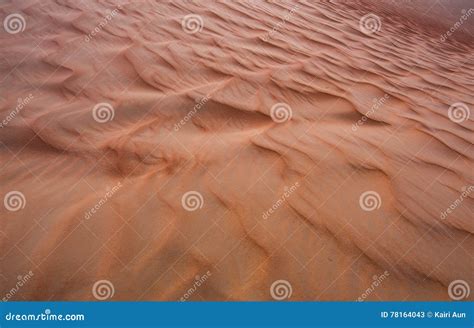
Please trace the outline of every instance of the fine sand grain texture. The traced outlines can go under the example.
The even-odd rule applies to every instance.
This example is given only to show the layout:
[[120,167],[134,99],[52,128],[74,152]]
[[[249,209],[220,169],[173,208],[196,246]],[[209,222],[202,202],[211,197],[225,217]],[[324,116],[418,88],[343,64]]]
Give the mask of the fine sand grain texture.
[[474,200],[474,14],[471,1],[375,1],[369,2],[265,1],[14,1],[1,1],[0,68],[0,298],[10,300],[473,300]]

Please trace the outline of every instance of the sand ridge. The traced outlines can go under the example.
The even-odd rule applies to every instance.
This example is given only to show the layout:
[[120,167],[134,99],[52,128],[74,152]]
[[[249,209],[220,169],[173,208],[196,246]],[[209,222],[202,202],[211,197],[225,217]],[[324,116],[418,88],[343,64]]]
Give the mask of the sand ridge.
[[[8,115],[19,99],[32,95],[32,99],[0,133],[0,196],[16,189],[24,194],[27,206],[16,212],[0,207],[1,296],[15,285],[18,275],[34,272],[32,279],[15,295],[15,299],[44,300],[94,300],[93,284],[103,278],[114,284],[113,300],[179,300],[201,275],[212,273],[190,298],[196,300],[271,300],[271,284],[279,279],[291,283],[291,300],[356,300],[372,284],[375,275],[390,274],[368,297],[373,300],[447,300],[450,282],[460,279],[474,287],[472,268],[474,193],[469,192],[445,219],[442,213],[474,184],[473,115],[457,124],[447,114],[452,103],[464,103],[473,111],[474,67],[472,35],[461,30],[443,43],[438,38],[453,22],[431,22],[438,28],[424,28],[415,11],[410,17],[403,9],[363,2],[268,2],[252,1],[184,2],[55,1],[43,4],[32,1],[13,2],[2,7],[2,14],[21,12],[26,18],[26,30],[19,34],[0,33],[1,89],[0,118]],[[381,30],[369,36],[360,30],[359,19],[371,11],[381,17]],[[182,197],[188,191],[197,191],[202,208],[190,211],[183,206]],[[359,197],[369,190],[379,196],[376,210],[363,210]],[[202,26],[195,32],[184,29],[182,19],[191,13],[202,18]],[[107,104],[104,118],[93,114],[100,103]],[[84,214],[101,202],[98,211],[86,219]],[[280,204],[266,219],[262,215],[276,203]],[[282,109],[284,117],[276,117],[272,108]],[[109,20],[103,19],[115,9],[117,14]]]

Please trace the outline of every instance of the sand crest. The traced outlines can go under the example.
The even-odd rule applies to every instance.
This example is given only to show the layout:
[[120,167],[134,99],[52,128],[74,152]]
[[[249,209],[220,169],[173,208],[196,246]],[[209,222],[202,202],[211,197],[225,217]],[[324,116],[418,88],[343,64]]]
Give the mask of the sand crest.
[[424,3],[395,6],[388,1],[372,2],[208,1],[204,3],[183,1],[58,1],[10,1],[0,7],[4,25],[0,35],[0,194],[5,206],[0,206],[0,296],[12,300],[425,300],[474,299],[473,253],[474,245],[474,61],[473,14],[451,31],[473,3],[448,1],[432,6]]

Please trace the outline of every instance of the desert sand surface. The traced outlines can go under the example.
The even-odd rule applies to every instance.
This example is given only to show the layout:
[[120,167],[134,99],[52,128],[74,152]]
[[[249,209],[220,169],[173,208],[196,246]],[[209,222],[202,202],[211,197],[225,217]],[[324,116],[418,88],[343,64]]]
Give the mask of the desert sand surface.
[[[0,207],[0,296],[5,300],[102,300],[214,301],[280,300],[473,300],[474,200],[474,15],[471,1],[338,1],[63,1],[24,1],[1,1],[0,62]],[[469,16],[448,35],[462,15]]]

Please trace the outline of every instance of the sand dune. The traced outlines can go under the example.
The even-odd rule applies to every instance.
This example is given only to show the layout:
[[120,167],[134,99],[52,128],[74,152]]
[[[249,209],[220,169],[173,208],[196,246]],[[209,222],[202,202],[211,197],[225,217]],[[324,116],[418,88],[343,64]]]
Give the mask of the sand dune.
[[[59,1],[11,1],[0,8],[2,19],[14,12],[24,17],[24,30],[17,33],[0,32],[0,119],[5,119],[0,130],[0,194],[6,205],[0,208],[0,296],[16,300],[261,300],[453,300],[453,282],[462,281],[463,299],[474,299],[465,289],[474,287],[473,265],[474,201],[474,99],[473,16],[444,40],[439,39],[458,21],[465,3],[444,1],[435,6],[423,1],[397,6],[388,2],[280,2],[246,1],[166,2]],[[371,13],[380,19],[360,27],[361,18]]]

